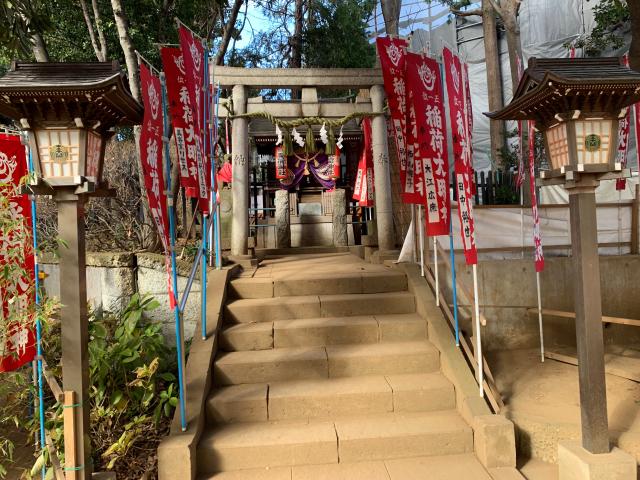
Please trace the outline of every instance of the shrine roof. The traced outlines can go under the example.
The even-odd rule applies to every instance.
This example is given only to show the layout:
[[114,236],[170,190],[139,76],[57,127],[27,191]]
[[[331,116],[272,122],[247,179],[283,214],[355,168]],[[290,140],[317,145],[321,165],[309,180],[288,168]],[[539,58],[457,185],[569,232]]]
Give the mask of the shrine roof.
[[511,103],[501,110],[484,114],[493,119],[508,120],[527,120],[531,119],[545,123],[550,121],[559,113],[579,110],[586,112],[617,113],[622,109],[640,100],[640,73],[630,69],[622,64],[621,59],[616,57],[594,58],[538,58],[532,57],[517,88]]
[[125,76],[117,62],[67,63],[44,62],[40,63],[14,62],[9,72],[0,79],[0,113],[16,120],[23,118],[37,121],[59,121],[77,116],[88,121],[99,121],[111,125],[133,125],[141,122],[143,110],[142,105],[132,97]]

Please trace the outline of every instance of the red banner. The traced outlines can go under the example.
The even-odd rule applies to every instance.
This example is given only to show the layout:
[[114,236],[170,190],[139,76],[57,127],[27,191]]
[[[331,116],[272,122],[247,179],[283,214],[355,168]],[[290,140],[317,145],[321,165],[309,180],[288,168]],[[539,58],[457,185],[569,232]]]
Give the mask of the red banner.
[[373,157],[371,137],[371,122],[369,118],[365,117],[362,122],[363,136],[364,141],[361,155],[358,167],[356,179],[354,187],[353,199],[359,202],[360,207],[370,207],[374,205],[374,184]]
[[407,92],[410,108],[415,108],[416,134],[415,138],[418,152],[416,163],[423,173],[422,177],[424,184],[424,199],[427,236],[449,235],[450,211],[449,184],[449,166],[447,156],[446,124],[445,120],[441,77],[439,65],[436,61],[425,56],[407,52],[405,77],[407,84]]
[[[6,319],[21,315],[21,312],[27,312],[29,304],[34,304],[34,256],[31,246],[23,244],[24,235],[11,235],[11,232],[6,232],[0,239],[0,266],[16,261],[15,252],[24,252],[22,269],[28,273],[29,277],[20,279],[12,286],[10,291],[3,289],[0,293],[2,300],[2,316]],[[12,371],[33,360],[36,353],[36,339],[33,325],[27,322],[17,322],[7,325],[7,336],[0,343],[0,372]],[[27,167],[24,147],[21,143],[20,137],[13,135],[0,135],[0,188],[12,189],[20,184],[21,179],[27,174]],[[31,233],[31,203],[27,195],[17,195],[10,198],[9,205],[12,218],[16,220],[22,220],[22,226],[27,232]],[[8,251],[12,252],[10,257]]]
[[[625,116],[619,121],[618,138],[618,142],[616,156],[616,163],[620,163],[624,169],[627,163],[628,140],[630,132],[631,108],[628,108]],[[626,186],[626,178],[621,178],[616,180],[616,190],[621,191],[625,190]],[[628,55],[626,53],[623,57],[623,64],[627,67],[629,67]]]
[[196,159],[196,145],[194,121],[194,112],[192,106],[192,102],[187,84],[187,80],[183,56],[179,47],[162,47],[161,51],[162,63],[164,68],[168,99],[180,171],[180,178],[181,184],[185,189],[186,194],[190,197],[199,198],[198,185],[198,171]]
[[[515,180],[516,186],[519,190],[521,188],[524,180],[525,171],[524,162],[524,147],[523,124],[522,120],[518,120],[517,125],[519,144],[518,162],[519,160],[517,175]],[[517,55],[516,58],[518,74],[518,80],[520,81],[524,73],[524,69],[520,55]]]
[[404,74],[405,70],[405,57],[408,41],[397,38],[378,37],[376,41],[382,69],[385,89],[390,111],[400,169],[400,180],[402,188],[402,199],[406,203],[411,201],[415,190],[413,174],[414,170],[413,157],[409,158],[409,154],[407,134],[407,113],[406,90]]
[[532,213],[534,223],[533,230],[534,250],[535,268],[537,272],[541,272],[544,268],[544,259],[541,234],[540,229],[539,213],[535,183],[535,121],[529,121],[528,137],[529,157],[530,194],[531,195]]
[[196,163],[198,174],[199,209],[206,214],[209,210],[210,171],[204,150],[204,135],[205,131],[204,118],[204,108],[205,98],[203,85],[204,79],[204,48],[201,41],[195,38],[192,32],[184,26],[179,27],[179,37],[186,77],[186,82],[193,112],[193,119],[196,147]]
[[406,153],[407,163],[406,167],[404,192],[402,198],[404,203],[415,204],[421,205],[425,204],[425,188],[424,175],[422,164],[421,152],[416,107],[417,98],[421,91],[419,82],[413,85],[414,89],[411,89],[409,81],[407,77],[407,69],[410,65],[410,61],[415,64],[416,60],[413,53],[406,52],[405,55],[405,83],[407,107],[406,126]]
[[[167,267],[170,251],[169,228],[162,155],[163,147],[163,131],[164,127],[161,100],[161,84],[159,78],[153,75],[145,65],[140,64],[140,78],[143,103],[145,109],[140,139],[140,152],[145,188],[149,204],[149,208],[162,242],[165,253]],[[171,309],[175,306],[175,297],[172,292],[170,272],[167,268],[168,287]]]
[[448,98],[450,121],[452,127],[454,159],[455,183],[458,202],[458,211],[460,223],[462,240],[466,262],[469,265],[477,263],[477,252],[475,240],[475,233],[472,196],[473,188],[472,172],[470,107],[468,103],[467,86],[463,72],[464,66],[457,55],[453,54],[446,46],[443,50],[443,60]]

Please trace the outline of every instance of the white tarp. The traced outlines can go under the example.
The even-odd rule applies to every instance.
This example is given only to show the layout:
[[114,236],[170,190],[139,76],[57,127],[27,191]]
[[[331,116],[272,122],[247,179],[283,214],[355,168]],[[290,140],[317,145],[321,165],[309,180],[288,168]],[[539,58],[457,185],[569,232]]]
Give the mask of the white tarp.
[[[525,65],[530,57],[569,57],[567,45],[576,39],[590,32],[594,26],[593,8],[598,4],[598,0],[528,0],[521,5],[519,20],[521,35],[521,42]],[[474,119],[473,141],[474,149],[474,167],[479,171],[491,169],[489,131],[489,120],[483,113],[488,111],[488,100],[486,70],[482,24],[480,17],[472,16],[460,20],[457,31],[454,26],[448,28],[450,42],[457,42],[462,56],[466,58],[469,65],[470,81]],[[503,34],[499,40],[499,46],[505,106],[512,99],[512,86],[508,53],[505,36]],[[632,128],[628,156],[629,166],[637,170],[635,138]],[[618,51],[606,53],[610,55],[620,55],[627,49],[624,47]],[[511,123],[507,126],[511,130],[515,129],[515,124]],[[583,54],[578,50],[578,57]]]
[[[533,222],[530,207],[475,207],[474,212],[477,246],[480,258],[504,259],[509,258],[530,258],[533,262]],[[616,244],[600,247],[600,254],[618,255],[630,253],[631,231],[631,202],[623,202],[623,204],[599,204],[597,210],[598,240],[600,244]],[[542,205],[539,210],[543,247],[546,256],[564,256],[570,253],[571,238],[569,209],[568,205]],[[454,238],[454,250],[462,249],[457,211],[452,213]],[[438,239],[445,250],[449,248],[449,238],[442,237]]]

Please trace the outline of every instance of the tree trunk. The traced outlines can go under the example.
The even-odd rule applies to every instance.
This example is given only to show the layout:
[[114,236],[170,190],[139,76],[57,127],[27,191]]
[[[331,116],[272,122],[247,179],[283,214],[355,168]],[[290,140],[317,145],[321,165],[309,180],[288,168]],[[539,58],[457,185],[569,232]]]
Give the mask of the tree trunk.
[[121,0],[111,0],[111,3],[120,43],[124,54],[127,70],[130,90],[132,95],[136,100],[140,101],[140,91],[138,79],[138,66],[134,48],[129,33],[129,26],[128,19],[123,9]]
[[501,3],[501,10],[500,14],[505,27],[510,64],[510,68],[513,90],[514,93],[519,83],[518,72],[517,59],[521,58],[521,50],[520,31],[517,18],[520,2],[519,0],[503,0]]
[[294,68],[300,68],[302,65],[302,44],[303,22],[304,17],[303,8],[303,0],[295,0],[294,23],[294,33],[291,39],[291,57],[289,67]]
[[399,35],[399,21],[401,6],[401,0],[381,0],[381,7],[384,20],[385,24],[385,28],[387,35]]
[[636,71],[640,71],[640,2],[635,0],[627,2],[631,18],[631,32],[632,36],[629,54],[629,58],[630,68]]
[[[224,57],[227,51],[236,22],[238,16],[239,10],[243,4],[243,0],[235,0],[229,17],[224,27],[223,34],[220,46],[216,55],[215,64],[218,65],[223,65],[224,61]],[[297,8],[297,2],[296,4],[296,10]]]
[[[496,18],[496,13],[488,0],[483,0],[482,5],[483,28],[484,38],[485,58],[487,73],[488,107],[490,111],[496,111],[503,108],[502,80],[501,75],[498,43],[497,39]],[[491,157],[495,159],[496,166],[499,170],[503,165],[503,159],[502,150],[505,145],[505,139],[504,132],[505,126],[503,121],[497,120],[490,120],[490,137]]]
[[100,43],[100,53],[103,60],[101,61],[107,61],[108,50],[107,47],[107,42],[104,33],[101,14],[98,5],[97,0],[92,0],[92,6],[95,20],[95,24],[98,35],[99,45]]
[[32,46],[32,50],[34,55],[37,62],[50,62],[49,57],[45,42],[41,34],[39,33],[34,33],[31,38]]
[[102,51],[98,43],[98,42],[92,20],[87,7],[85,0],[79,0],[83,15],[88,31],[90,40],[96,56],[99,62],[103,62],[107,59],[102,55]]

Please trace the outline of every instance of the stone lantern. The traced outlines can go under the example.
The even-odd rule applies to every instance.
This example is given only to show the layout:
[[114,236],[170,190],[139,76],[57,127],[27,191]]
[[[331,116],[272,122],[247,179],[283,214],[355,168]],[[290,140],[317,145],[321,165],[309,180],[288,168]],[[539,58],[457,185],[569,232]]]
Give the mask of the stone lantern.
[[65,407],[73,410],[72,423],[74,435],[65,436],[65,452],[70,452],[64,466],[78,479],[90,479],[92,469],[89,430],[89,396],[88,331],[84,218],[84,205],[89,195],[106,195],[106,184],[101,180],[106,141],[115,133],[115,126],[132,126],[141,122],[143,108],[129,93],[124,74],[117,63],[26,63],[14,62],[9,72],[0,79],[0,115],[13,119],[27,132],[31,158],[36,175],[27,188],[30,193],[52,195],[58,206],[58,235],[66,244],[59,254],[60,284],[63,391],[75,400]]
[[574,280],[577,349],[578,353],[582,433],[582,448],[578,443],[562,442],[559,446],[560,478],[584,479],[607,478],[613,480],[635,478],[635,460],[618,449],[610,450],[608,428],[598,247],[595,190],[601,180],[629,177],[629,171],[617,160],[619,119],[624,117],[629,107],[640,100],[640,74],[624,66],[619,58],[552,59],[531,58],[511,103],[499,111],[485,114],[494,120],[534,120],[536,128],[543,133],[545,146],[551,169],[540,172],[539,185],[563,185],[569,194],[570,206],[572,255],[574,270]]

